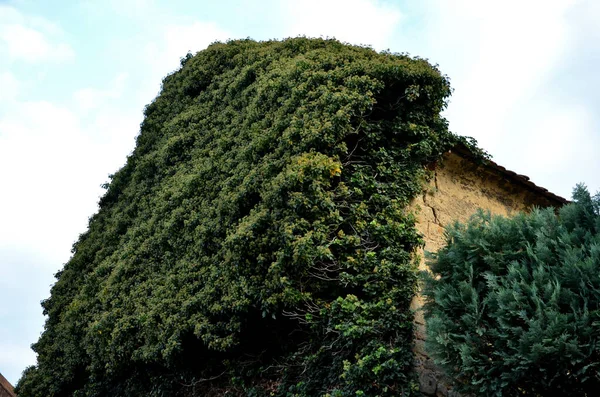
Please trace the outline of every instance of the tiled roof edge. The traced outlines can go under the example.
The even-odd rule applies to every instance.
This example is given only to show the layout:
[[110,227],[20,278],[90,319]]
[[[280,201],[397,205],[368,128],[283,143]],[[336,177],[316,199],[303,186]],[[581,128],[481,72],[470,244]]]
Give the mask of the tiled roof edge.
[[[518,183],[553,202],[559,205],[563,205],[569,203],[570,201],[549,191],[545,188],[539,186],[532,182],[528,176],[516,173],[516,172],[509,170],[489,159],[485,159],[481,161],[482,166],[492,169],[496,171],[509,179]],[[474,159],[475,157],[471,151],[465,145],[458,145],[449,150],[463,157]]]

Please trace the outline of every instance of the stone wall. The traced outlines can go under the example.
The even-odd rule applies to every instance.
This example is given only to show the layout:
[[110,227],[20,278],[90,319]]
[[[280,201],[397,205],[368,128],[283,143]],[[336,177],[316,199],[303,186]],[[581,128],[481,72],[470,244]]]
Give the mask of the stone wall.
[[[493,214],[509,216],[519,211],[526,211],[535,206],[545,207],[562,205],[567,201],[552,194],[530,182],[528,178],[505,169],[492,162],[484,165],[475,162],[465,153],[448,152],[441,163],[433,167],[433,177],[421,196],[412,203],[417,219],[417,229],[424,235],[426,251],[435,252],[444,245],[444,227],[457,220],[463,222],[479,209],[489,210]],[[452,391],[451,383],[434,364],[424,350],[425,328],[422,310],[423,300],[420,295],[413,300],[412,307],[415,311],[416,339],[415,345],[416,363],[422,393],[431,396],[452,396],[457,394]],[[421,270],[427,269],[423,259],[420,265]]]

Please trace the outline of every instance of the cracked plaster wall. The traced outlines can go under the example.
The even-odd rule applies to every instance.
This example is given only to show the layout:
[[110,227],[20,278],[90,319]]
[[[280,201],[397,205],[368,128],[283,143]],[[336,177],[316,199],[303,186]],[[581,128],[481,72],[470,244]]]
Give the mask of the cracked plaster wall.
[[[478,164],[457,154],[448,152],[442,162],[432,170],[432,178],[425,187],[422,195],[413,201],[411,208],[415,211],[418,231],[423,234],[425,242],[425,251],[435,252],[445,244],[444,227],[457,220],[463,222],[467,221],[471,215],[481,208],[497,215],[510,216],[519,211],[526,211],[535,206],[545,207],[557,204],[493,168]],[[422,312],[423,298],[417,295],[411,304],[415,312],[415,327],[416,337],[415,342],[416,368],[419,374],[420,387],[423,394],[431,396],[456,396],[450,381],[428,356],[424,348],[425,334],[425,324]],[[422,251],[418,253],[421,257],[420,270],[427,270]]]

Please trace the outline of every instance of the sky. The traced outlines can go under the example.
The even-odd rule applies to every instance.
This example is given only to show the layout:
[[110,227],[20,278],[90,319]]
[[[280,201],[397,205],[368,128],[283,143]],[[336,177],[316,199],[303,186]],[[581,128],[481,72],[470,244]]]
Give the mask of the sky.
[[574,184],[584,181],[593,193],[600,188],[600,106],[600,1],[596,0],[229,0],[210,1],[108,0],[0,1],[0,372],[14,385],[25,367],[36,363],[30,345],[38,339],[44,324],[40,301],[47,298],[56,273],[70,257],[72,245],[86,228],[89,217],[96,212],[102,184],[125,163],[127,155],[132,152],[145,106],[159,93],[162,77],[175,70],[185,53],[198,51],[215,41],[248,37],[259,40],[297,36],[334,37],[346,42],[428,58],[450,77],[454,92],[445,114],[454,133],[474,137],[499,165],[530,177],[533,182],[569,199]]

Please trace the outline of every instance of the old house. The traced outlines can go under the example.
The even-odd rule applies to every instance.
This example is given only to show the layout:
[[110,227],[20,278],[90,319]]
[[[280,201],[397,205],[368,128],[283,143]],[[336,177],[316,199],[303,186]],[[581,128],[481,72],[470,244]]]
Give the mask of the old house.
[[[444,245],[444,227],[457,220],[463,222],[480,208],[488,210],[495,215],[509,216],[519,211],[526,211],[534,207],[561,206],[569,201],[531,183],[528,177],[510,171],[491,161],[483,163],[475,161],[468,150],[458,147],[446,154],[442,162],[432,167],[433,177],[421,196],[414,201],[412,206],[415,210],[417,219],[417,229],[424,235],[426,251],[435,252]],[[415,349],[417,370],[419,374],[421,391],[426,395],[445,396],[449,394],[449,382],[428,356],[424,348],[425,330],[423,315],[419,309],[423,304],[423,298],[417,295],[412,305],[415,311],[416,334]],[[420,270],[426,270],[425,260],[421,261]]]
[[0,397],[15,397],[14,391],[12,386],[0,372]]

